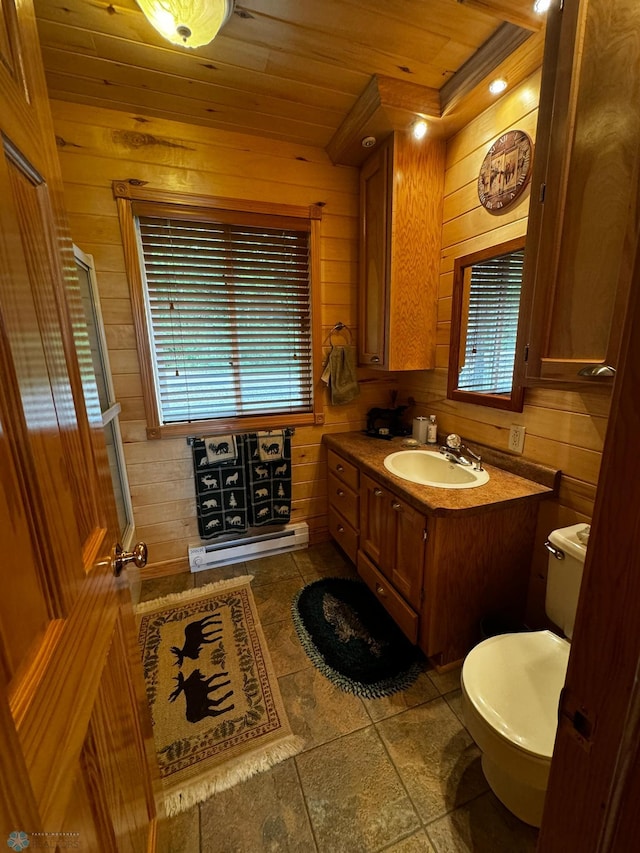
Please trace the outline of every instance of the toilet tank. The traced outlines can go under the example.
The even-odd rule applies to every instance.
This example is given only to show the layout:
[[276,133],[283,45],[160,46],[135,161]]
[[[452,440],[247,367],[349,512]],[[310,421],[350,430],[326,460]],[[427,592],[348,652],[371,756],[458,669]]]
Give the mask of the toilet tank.
[[[587,547],[589,525],[580,523],[552,531],[549,536],[550,547],[546,542],[549,552],[545,607],[547,615],[565,634],[569,639],[572,637]],[[560,560],[552,554],[554,549],[565,556]]]

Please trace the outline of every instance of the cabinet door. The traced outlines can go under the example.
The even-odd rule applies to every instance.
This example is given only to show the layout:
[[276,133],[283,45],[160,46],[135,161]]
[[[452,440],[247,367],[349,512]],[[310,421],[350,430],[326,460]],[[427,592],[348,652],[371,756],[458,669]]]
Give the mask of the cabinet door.
[[375,564],[384,571],[383,566],[390,562],[390,533],[389,528],[392,517],[389,509],[391,497],[390,493],[376,482],[366,475],[361,476],[361,488],[360,547]]
[[367,476],[363,476],[361,492],[361,530],[360,547],[401,595],[416,609],[420,607],[424,564],[426,518],[392,493]]
[[364,365],[383,365],[385,361],[385,331],[387,296],[389,272],[389,222],[391,197],[390,164],[391,157],[390,146],[391,142],[387,142],[369,158],[362,168],[360,180],[361,227],[360,256],[359,338],[359,364]]
[[635,0],[618,0],[613,11],[610,0],[565,0],[562,11],[556,1],[548,19],[530,213],[527,239],[522,305],[532,304],[529,331],[520,338],[518,363],[525,382],[555,381],[588,382],[601,374],[597,367],[617,365],[622,316],[625,310],[638,225],[638,172],[640,165],[640,112],[629,105],[640,103],[640,78],[636,63],[629,58],[640,52],[640,4]]
[[419,610],[421,604],[423,583],[426,525],[426,520],[423,515],[396,497],[391,495],[390,505],[392,529],[389,542],[393,544],[393,553],[386,555],[389,560],[386,566],[381,566],[382,570],[394,586],[415,609]]

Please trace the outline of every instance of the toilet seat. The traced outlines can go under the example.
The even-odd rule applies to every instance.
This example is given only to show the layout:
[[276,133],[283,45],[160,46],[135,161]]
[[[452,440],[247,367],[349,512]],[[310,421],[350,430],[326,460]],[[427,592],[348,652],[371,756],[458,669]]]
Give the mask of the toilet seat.
[[555,741],[559,696],[565,680],[570,644],[550,631],[533,632],[501,635],[487,639],[472,649],[465,660],[462,671],[463,690],[474,710],[491,729],[511,746],[537,759],[550,761]]

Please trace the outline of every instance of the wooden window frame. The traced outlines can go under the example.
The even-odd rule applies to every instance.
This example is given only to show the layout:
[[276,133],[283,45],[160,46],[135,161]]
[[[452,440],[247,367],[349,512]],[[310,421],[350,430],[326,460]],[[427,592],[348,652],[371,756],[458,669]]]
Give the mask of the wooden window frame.
[[[137,348],[140,362],[143,397],[148,439],[157,439],[198,434],[221,434],[233,431],[249,431],[294,426],[318,425],[324,423],[323,399],[320,378],[320,366],[322,358],[320,283],[320,223],[323,211],[318,205],[302,206],[176,193],[136,186],[124,181],[114,181],[112,187],[117,206],[132,307]],[[188,219],[190,215],[206,220],[206,212],[210,210],[212,219],[250,224],[252,216],[273,216],[277,228],[281,223],[310,231],[310,290],[312,347],[311,351],[313,386],[311,412],[289,414],[255,415],[165,424],[160,422],[160,407],[155,382],[151,338],[146,309],[146,299],[135,215],[142,210],[147,215],[157,215]]]
[[[504,255],[525,248],[526,237],[522,236],[455,259],[452,305],[450,347],[448,371],[447,398],[455,400],[510,411],[523,411],[524,389],[520,381],[514,364],[511,393],[508,395],[488,394],[458,389],[460,366],[460,347],[462,334],[466,332],[466,320],[463,320],[465,271],[468,267],[500,255]],[[519,327],[522,322],[523,303],[521,290],[521,299],[519,311]]]

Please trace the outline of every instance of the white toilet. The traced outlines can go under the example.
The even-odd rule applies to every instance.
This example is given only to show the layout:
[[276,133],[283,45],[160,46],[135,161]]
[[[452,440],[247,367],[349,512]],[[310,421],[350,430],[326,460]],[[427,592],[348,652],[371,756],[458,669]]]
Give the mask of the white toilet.
[[[564,684],[570,648],[569,642],[550,631],[540,631],[499,635],[485,640],[471,650],[464,662],[461,678],[464,717],[467,727],[482,753],[482,765],[486,778],[495,794],[512,813],[531,826],[540,826],[557,725],[559,695]],[[546,544],[550,552],[546,594],[546,611],[549,618],[571,639],[584,564],[589,527],[581,523],[552,531]]]

